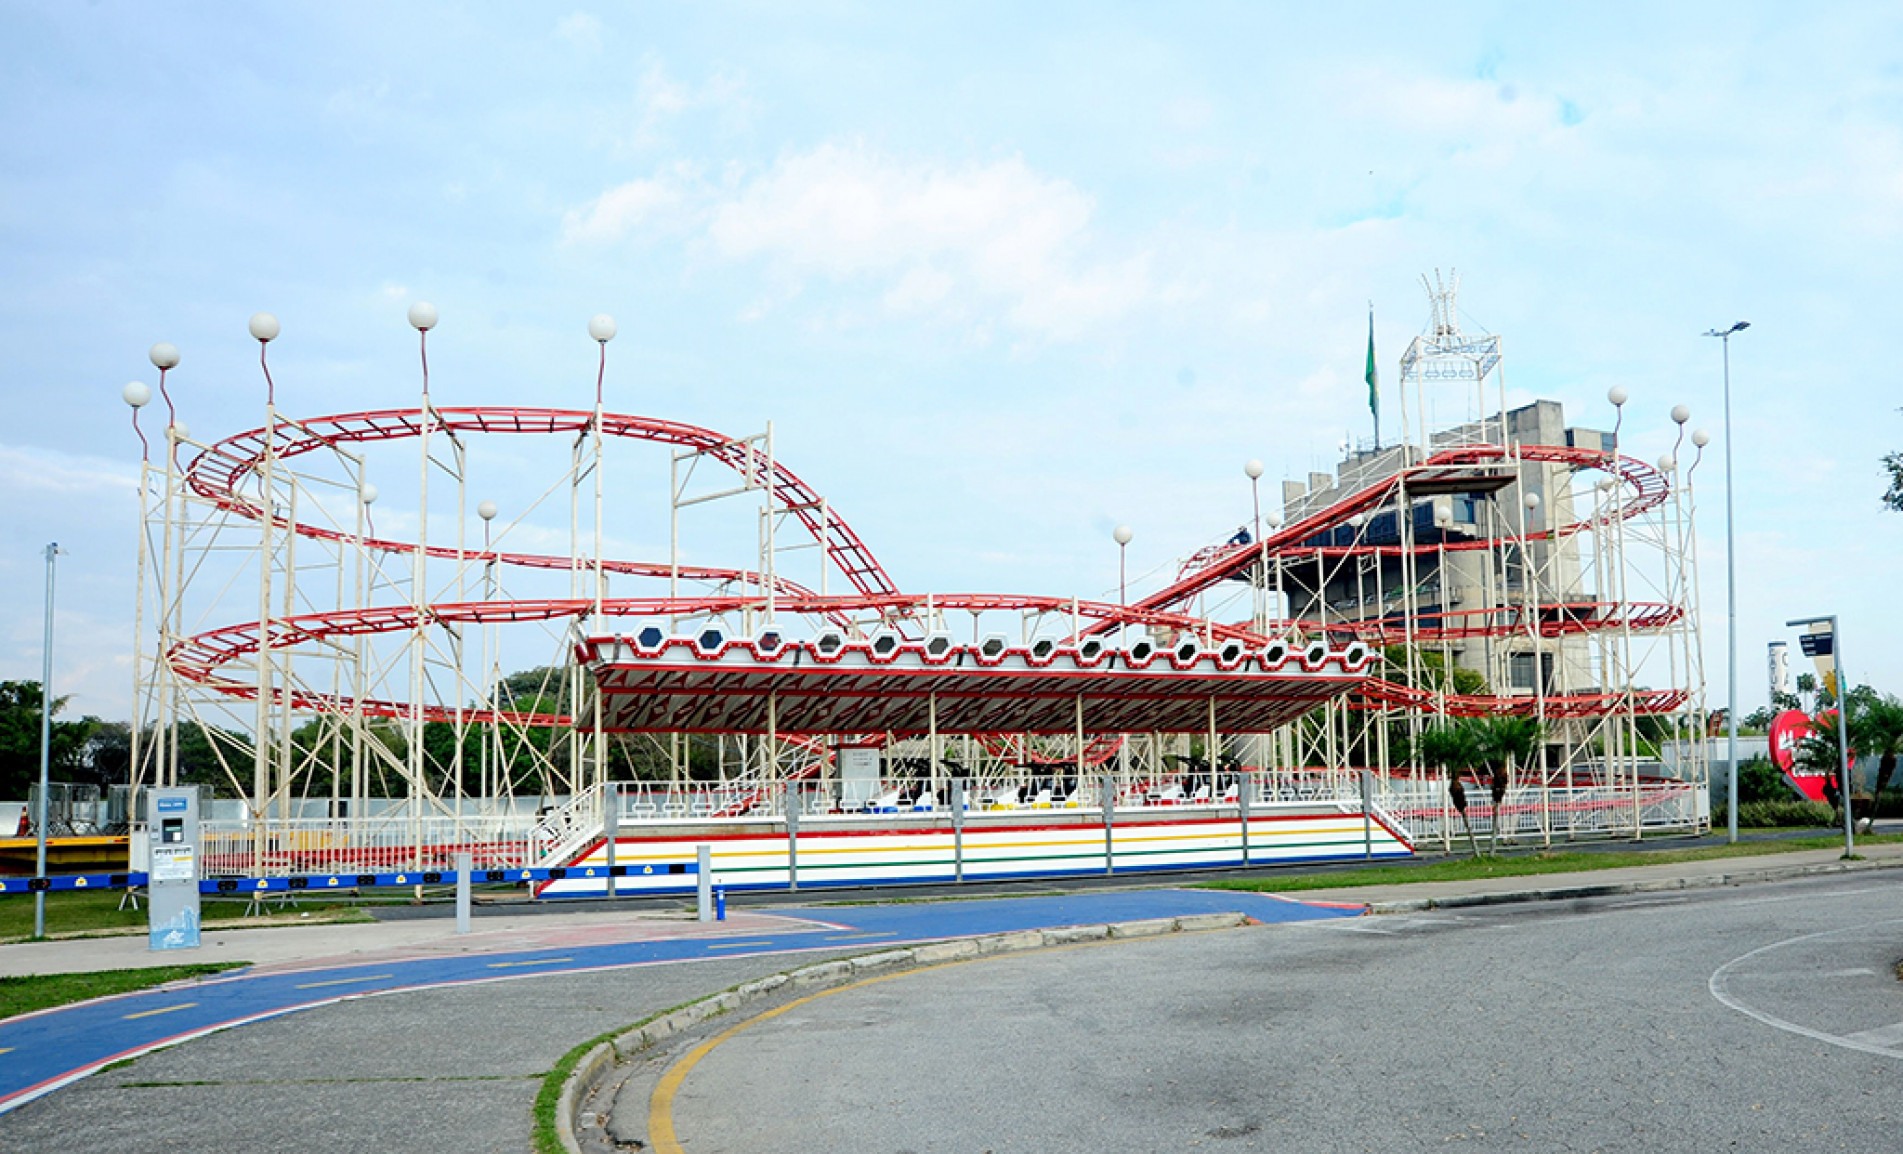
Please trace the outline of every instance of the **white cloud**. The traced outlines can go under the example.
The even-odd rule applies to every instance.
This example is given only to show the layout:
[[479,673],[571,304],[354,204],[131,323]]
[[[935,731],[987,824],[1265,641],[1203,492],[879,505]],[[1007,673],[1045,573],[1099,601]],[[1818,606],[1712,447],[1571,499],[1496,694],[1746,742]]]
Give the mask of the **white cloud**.
[[651,226],[666,231],[669,220],[686,204],[692,178],[688,173],[676,172],[655,178],[635,180],[608,190],[585,208],[565,213],[562,238],[569,243],[601,243],[618,241]]
[[692,113],[712,114],[695,123],[696,135],[721,134],[743,118],[749,110],[744,79],[733,72],[717,71],[697,85],[675,79],[660,62],[650,59],[642,66],[632,101],[632,116],[618,111],[616,120],[607,127],[607,133],[617,148],[630,152],[648,151],[669,141],[674,124]]
[[661,66],[654,64],[645,70],[640,81],[636,99],[639,117],[632,142],[638,146],[652,144],[661,138],[663,126],[696,104],[695,94],[670,78]]
[[725,254],[736,257],[769,256],[802,269],[839,277],[906,267],[922,257],[958,253],[974,274],[992,282],[1021,280],[1048,266],[1085,231],[1092,209],[1091,200],[1068,182],[1040,177],[1019,159],[959,169],[893,162],[858,145],[827,144],[811,152],[786,157],[715,210],[708,233]]
[[565,240],[609,242],[689,226],[718,256],[734,262],[763,261],[778,279],[796,286],[811,278],[868,289],[891,314],[931,314],[966,326],[1000,319],[1022,333],[1070,340],[1120,317],[1156,295],[1146,253],[1109,254],[1091,229],[1094,199],[1066,180],[1039,174],[1020,158],[959,166],[898,160],[856,143],[831,143],[783,157],[763,172],[734,176],[716,186],[683,168],[620,185],[564,217]]
[[884,302],[894,313],[908,313],[924,311],[942,303],[956,285],[952,277],[928,265],[921,265],[907,271],[885,295]]
[[583,11],[577,11],[559,20],[554,31],[556,37],[565,41],[578,50],[590,53],[597,53],[602,49],[601,39],[603,28],[601,21],[593,15]]
[[[121,461],[74,455],[28,446],[0,444],[0,490],[68,495],[113,494],[130,498],[138,490],[138,469]],[[163,437],[147,429],[156,451]]]
[[1401,77],[1389,71],[1359,69],[1342,77],[1336,87],[1346,112],[1431,136],[1468,136],[1495,141],[1546,131],[1557,123],[1559,104],[1486,80],[1424,75]]
[[387,115],[391,85],[387,78],[352,85],[335,91],[326,99],[325,111],[333,117],[349,121],[374,121]]

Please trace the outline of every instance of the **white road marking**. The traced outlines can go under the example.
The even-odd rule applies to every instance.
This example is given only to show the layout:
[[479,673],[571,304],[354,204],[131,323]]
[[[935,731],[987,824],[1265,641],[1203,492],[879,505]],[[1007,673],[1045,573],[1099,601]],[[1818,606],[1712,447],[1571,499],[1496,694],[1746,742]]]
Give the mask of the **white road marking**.
[[1881,1047],[1893,1047],[1903,1043],[1903,1022],[1891,1025],[1858,1032],[1845,1036],[1851,1040]]
[[1395,936],[1408,927],[1385,928],[1365,923],[1360,919],[1338,919],[1305,923],[1296,923],[1297,927],[1326,929],[1332,932],[1340,932],[1389,936]]
[[[1776,904],[1794,901],[1814,902],[1828,899],[1859,896],[1877,892],[1894,892],[1894,887],[1867,887],[1853,890],[1846,890],[1823,894],[1810,893],[1737,900],[1734,904],[1738,906],[1748,906],[1768,904]],[[1812,880],[1808,878],[1792,878],[1787,881]],[[1714,889],[1722,887],[1708,887]]]
[[1903,925],[1903,918],[1883,921],[1802,935],[1769,944],[1735,958],[1716,969],[1708,981],[1708,990],[1720,1003],[1765,1025],[1828,1044],[1878,1056],[1903,1059],[1903,1051],[1890,1048],[1888,1044],[1869,1041],[1865,1036],[1874,1033],[1887,1035],[1889,1031],[1903,1029],[1903,1025],[1847,1035],[1838,1035],[1793,1023],[1757,1008],[1732,993],[1729,988],[1733,975],[1741,965],[1761,955],[1793,945],[1852,932],[1861,932],[1881,926]]

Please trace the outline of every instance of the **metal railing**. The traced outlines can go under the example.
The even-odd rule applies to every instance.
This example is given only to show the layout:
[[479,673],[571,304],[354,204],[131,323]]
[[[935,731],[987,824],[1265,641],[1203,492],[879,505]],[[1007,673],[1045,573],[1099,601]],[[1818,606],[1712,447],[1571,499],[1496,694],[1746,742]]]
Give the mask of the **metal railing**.
[[369,818],[307,819],[265,824],[201,822],[201,877],[235,876],[262,877],[328,873],[371,873],[393,869],[452,869],[456,853],[471,853],[476,869],[536,866],[551,847],[552,833],[531,815],[405,817],[394,815]]
[[1696,833],[1703,821],[1697,803],[1698,786],[1682,782],[1641,783],[1636,807],[1631,784],[1543,789],[1533,785],[1511,788],[1496,812],[1484,792],[1470,787],[1465,825],[1438,779],[1412,781],[1386,783],[1377,801],[1400,823],[1416,846],[1464,844],[1469,826],[1476,838],[1491,839],[1497,827],[1499,840],[1519,843],[1628,837],[1650,832]]
[[[201,875],[264,877],[452,868],[455,853],[470,852],[478,870],[568,865],[604,835],[606,796],[596,788],[536,813],[413,816],[399,812],[354,818],[202,823]],[[1695,832],[1704,820],[1696,786],[1679,782],[1642,783],[1636,807],[1630,784],[1541,789],[1536,785],[1515,786],[1496,812],[1483,791],[1470,788],[1467,818],[1476,837],[1519,844],[1632,836],[1649,832]],[[1236,807],[1245,788],[1251,809],[1318,803],[1360,808],[1359,775],[1336,771],[1216,776],[1190,774],[1116,781],[1115,806],[1120,811],[1205,806]],[[683,823],[783,822],[786,790],[742,782],[676,790],[663,783],[615,783],[616,826],[625,833]],[[1387,779],[1376,782],[1374,812],[1420,847],[1464,844],[1467,831],[1439,779]],[[1095,811],[1102,807],[1103,777],[1091,773],[1076,781],[1035,776],[970,783],[968,811]],[[804,816],[938,814],[949,811],[949,795],[920,794],[912,782],[889,782],[863,803],[841,807],[825,789],[797,792]]]

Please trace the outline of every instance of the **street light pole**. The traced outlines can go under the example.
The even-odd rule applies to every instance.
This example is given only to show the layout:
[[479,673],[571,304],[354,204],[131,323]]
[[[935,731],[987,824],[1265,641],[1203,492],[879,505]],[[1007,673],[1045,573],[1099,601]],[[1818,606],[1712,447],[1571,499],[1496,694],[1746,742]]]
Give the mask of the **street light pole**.
[[1841,638],[1836,615],[1788,621],[1787,627],[1813,626],[1828,623],[1829,645],[1835,671],[1839,745],[1840,795],[1843,813],[1846,860],[1854,855],[1854,844],[1847,721],[1850,704],[1848,686],[1841,657]]
[[1737,686],[1738,667],[1733,465],[1728,349],[1730,336],[1749,327],[1749,321],[1738,321],[1725,330],[1709,330],[1705,335],[1721,339],[1723,352],[1725,472],[1726,478],[1727,590],[1727,648],[1728,662],[1727,741],[1728,783],[1727,790],[1727,839],[1731,844],[1738,841]]
[[1133,530],[1125,525],[1118,525],[1114,531],[1113,537],[1119,547],[1119,587],[1120,605],[1127,606],[1127,596],[1126,563],[1127,547],[1133,538]]
[[[36,841],[36,878],[46,877],[50,755],[51,715],[53,707],[52,684],[53,622],[55,579],[55,559],[59,552],[58,543],[50,543],[45,547],[46,581],[44,638],[38,803],[35,819]],[[35,890],[34,939],[45,937],[45,890]]]
[[1259,498],[1259,481],[1265,470],[1262,461],[1251,459],[1245,463],[1244,471],[1251,483],[1252,497],[1252,541],[1257,552],[1258,559],[1252,582],[1254,601],[1252,608],[1255,615],[1252,625],[1259,628],[1266,617],[1264,601],[1267,586],[1266,559],[1266,543],[1263,538],[1262,521]]
[[1254,539],[1259,543],[1262,537],[1262,527],[1259,497],[1259,481],[1265,470],[1261,461],[1252,458],[1245,465],[1245,475],[1250,479],[1252,488],[1253,529]]

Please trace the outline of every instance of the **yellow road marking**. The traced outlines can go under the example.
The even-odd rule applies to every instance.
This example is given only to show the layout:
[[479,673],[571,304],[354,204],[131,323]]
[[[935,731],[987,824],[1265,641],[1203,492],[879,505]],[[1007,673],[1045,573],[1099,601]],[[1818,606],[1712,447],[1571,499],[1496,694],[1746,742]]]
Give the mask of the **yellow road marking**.
[[[987,958],[967,958],[923,966],[869,978],[812,993],[738,1023],[695,1047],[664,1073],[651,1094],[648,1129],[649,1141],[656,1154],[685,1154],[676,1134],[672,1111],[675,1098],[690,1071],[714,1049],[742,1031],[822,998],[901,978],[911,977],[939,969],[965,965]],[[1048,948],[1051,952],[1098,947],[1122,941],[1118,938]]]
[[154,1016],[194,1007],[199,1003],[183,1003],[161,1008],[124,1015],[122,1020],[132,1020]]
[[[821,998],[846,991],[942,967],[931,966],[871,978],[804,996],[735,1025],[697,1046],[662,1076],[651,1097],[648,1130],[650,1143],[658,1154],[686,1154],[679,1143],[673,1123],[672,1108],[674,1099],[689,1072],[713,1049],[746,1028],[765,1022]],[[963,962],[952,962],[941,965],[957,965]]]
[[561,957],[556,958],[494,963],[488,964],[487,968],[508,968],[546,965],[573,961],[573,957]]
[[300,984],[294,987],[299,990],[351,984],[355,984],[393,978],[394,974],[379,974],[361,977],[323,981]]
[[13,1052],[14,1048],[9,1047],[5,1048],[0,1048],[0,1054],[3,1054]]
[[765,946],[774,944],[770,941],[763,940],[761,941],[754,941],[727,943],[711,943],[705,947],[710,950],[731,949]]

